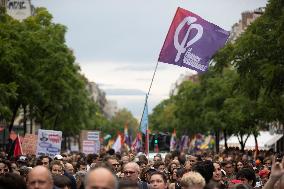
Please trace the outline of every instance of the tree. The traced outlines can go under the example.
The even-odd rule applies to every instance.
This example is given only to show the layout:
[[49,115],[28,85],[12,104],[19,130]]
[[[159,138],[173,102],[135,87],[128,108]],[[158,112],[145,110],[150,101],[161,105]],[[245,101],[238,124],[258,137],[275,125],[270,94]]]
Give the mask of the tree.
[[116,136],[117,132],[119,132],[123,133],[125,125],[126,127],[127,125],[129,133],[133,135],[131,136],[135,136],[135,135],[138,130],[138,122],[136,118],[135,119],[131,112],[124,108],[115,113],[114,117],[110,120],[111,122],[110,127],[111,125],[111,127],[104,131],[107,132],[111,134],[112,136]]
[[173,98],[171,97],[170,99],[164,100],[160,103],[154,108],[152,113],[149,117],[149,122],[150,130],[154,132],[156,131],[169,132],[173,132],[174,128],[177,128],[176,118],[175,115],[176,107],[177,107]]
[[65,136],[77,134],[81,129],[88,128],[94,128],[99,124],[104,122],[103,119],[99,119],[99,110],[95,103],[91,100],[86,89],[86,79],[79,73],[80,69],[75,63],[75,58],[72,51],[65,45],[65,39],[66,27],[52,22],[52,16],[43,8],[37,8],[34,15],[21,22],[14,20],[6,15],[2,17],[2,21],[0,24],[0,68],[3,73],[0,77],[0,84],[2,89],[7,89],[7,86],[11,86],[11,95],[6,91],[7,97],[4,97],[0,102],[5,104],[6,110],[6,119],[9,123],[9,130],[13,130],[14,119],[22,109],[24,113],[24,125],[28,117],[35,120],[40,124],[42,128],[51,129],[62,130]]

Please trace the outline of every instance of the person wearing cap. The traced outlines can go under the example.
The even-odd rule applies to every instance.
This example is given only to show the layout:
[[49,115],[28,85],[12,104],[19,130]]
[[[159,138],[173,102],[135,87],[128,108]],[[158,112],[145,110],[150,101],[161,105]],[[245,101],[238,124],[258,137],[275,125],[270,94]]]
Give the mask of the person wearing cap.
[[20,156],[17,161],[17,164],[19,168],[22,166],[28,166],[28,160],[26,156]]
[[58,154],[54,156],[54,160],[63,160],[63,156],[62,156],[59,154]]

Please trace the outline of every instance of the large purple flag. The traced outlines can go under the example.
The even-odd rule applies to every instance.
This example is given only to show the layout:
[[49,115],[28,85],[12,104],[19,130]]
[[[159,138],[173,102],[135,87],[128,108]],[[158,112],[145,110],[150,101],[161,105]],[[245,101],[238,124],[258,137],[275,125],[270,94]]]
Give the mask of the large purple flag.
[[223,47],[227,40],[229,36],[229,32],[203,19],[197,15],[182,8],[178,8],[169,30],[163,46],[161,51],[159,57],[158,61],[161,62],[186,67],[194,70],[198,72],[203,72],[207,70],[211,58],[219,49]]

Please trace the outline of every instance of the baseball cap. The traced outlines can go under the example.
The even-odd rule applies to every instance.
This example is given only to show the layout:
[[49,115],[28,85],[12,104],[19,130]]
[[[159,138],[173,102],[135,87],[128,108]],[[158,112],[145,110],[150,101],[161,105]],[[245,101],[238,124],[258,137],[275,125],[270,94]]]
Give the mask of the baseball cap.
[[64,158],[59,154],[54,156],[54,160],[62,160]]
[[26,156],[20,156],[18,160],[16,161],[21,162],[27,162],[27,160],[28,160]]

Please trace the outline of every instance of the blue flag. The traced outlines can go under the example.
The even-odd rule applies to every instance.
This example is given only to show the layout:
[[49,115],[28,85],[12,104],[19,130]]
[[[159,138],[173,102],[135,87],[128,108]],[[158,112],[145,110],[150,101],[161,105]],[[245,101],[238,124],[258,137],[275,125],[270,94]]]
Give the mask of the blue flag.
[[143,113],[140,125],[140,131],[144,134],[146,134],[146,132],[148,128],[148,109],[147,100],[146,98],[146,102]]

